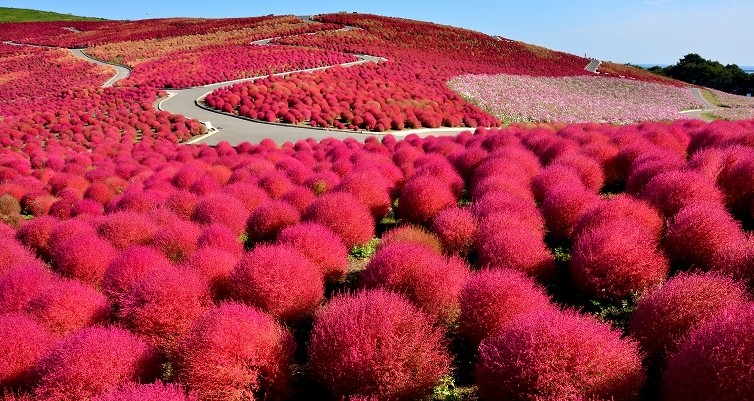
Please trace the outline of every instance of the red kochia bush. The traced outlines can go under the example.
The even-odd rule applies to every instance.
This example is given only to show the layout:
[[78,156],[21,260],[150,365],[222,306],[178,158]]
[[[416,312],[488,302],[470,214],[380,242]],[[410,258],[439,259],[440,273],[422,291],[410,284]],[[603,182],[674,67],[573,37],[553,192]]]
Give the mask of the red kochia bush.
[[71,238],[83,235],[97,234],[96,230],[89,222],[79,219],[70,219],[72,220],[61,221],[51,232],[48,241],[48,246],[51,256],[56,253],[63,244]]
[[196,249],[197,245],[197,241],[202,231],[198,225],[189,221],[178,220],[170,223],[158,228],[152,238],[151,245],[161,251],[172,261],[176,263],[180,262],[192,254]]
[[32,263],[37,260],[30,250],[17,241],[12,238],[0,238],[0,274],[19,264],[28,263]]
[[45,265],[40,262],[35,262],[17,265],[3,274],[0,274],[0,313],[20,312],[24,309],[28,302],[49,286],[54,284],[57,278]]
[[16,238],[23,244],[35,251],[40,257],[49,257],[50,251],[48,245],[49,238],[53,230],[60,222],[57,218],[50,216],[39,216],[21,226],[16,233]]
[[128,383],[114,390],[94,398],[92,401],[199,401],[197,397],[192,394],[187,395],[185,390],[181,385],[172,383],[164,384],[159,381],[155,383],[147,384]]
[[408,224],[396,227],[384,232],[378,245],[378,249],[394,243],[406,243],[416,245],[421,245],[442,255],[443,249],[438,237],[433,233],[419,226]]
[[235,234],[239,235],[244,232],[249,212],[245,206],[237,199],[231,195],[220,193],[215,193],[200,198],[193,215],[193,220],[201,224],[208,225],[216,223],[224,225],[231,229]]
[[287,392],[291,374],[290,367],[295,347],[293,336],[272,317],[252,307],[234,303],[225,303],[208,310],[195,321],[182,341],[175,359],[175,373],[177,381],[184,384],[202,400],[217,400],[240,401],[264,398],[274,400],[283,398]]
[[277,238],[277,243],[290,245],[319,267],[324,277],[326,282],[340,281],[348,272],[348,250],[338,236],[329,228],[321,224],[304,222],[287,227],[281,231]]
[[302,254],[289,245],[260,245],[244,255],[236,267],[229,280],[232,298],[257,307],[275,316],[288,321],[297,322],[311,315],[319,305],[324,296],[323,276],[319,268]]
[[0,314],[0,355],[4,355],[0,360],[0,388],[5,389],[28,385],[31,378],[31,369],[37,361],[51,344],[51,338],[42,325],[36,322],[26,315],[12,313],[14,314]]
[[52,258],[53,266],[64,275],[80,280],[92,286],[96,287],[100,286],[104,274],[110,262],[114,259],[117,254],[117,250],[112,246],[110,242],[94,234],[89,234],[70,238],[59,246],[53,249]]
[[386,216],[390,212],[392,205],[389,188],[388,180],[383,178],[377,170],[365,172],[360,172],[352,173],[344,177],[335,189],[335,191],[348,192],[354,195],[368,207],[376,219],[380,219]]
[[739,223],[732,217],[722,205],[706,203],[693,203],[681,209],[669,223],[667,233],[663,243],[671,261],[679,267],[684,269],[695,268],[703,270],[718,270],[730,273],[736,268],[725,263],[730,260],[723,255],[734,247],[743,248],[747,247],[745,234]]
[[649,181],[640,196],[645,199],[665,216],[669,218],[673,216],[682,208],[692,202],[709,202],[724,205],[724,197],[713,181],[703,174],[692,171],[672,171],[659,174]]
[[443,333],[433,326],[426,316],[401,295],[380,290],[374,290],[335,296],[322,310],[315,319],[308,349],[309,367],[313,377],[325,387],[335,398],[355,396],[391,400],[414,400],[424,396],[449,372],[450,358],[442,343]]
[[552,188],[549,190],[541,206],[543,216],[544,216],[547,228],[554,237],[561,239],[572,239],[575,225],[580,216],[587,210],[599,201],[598,195],[580,186],[573,186],[566,184]]
[[637,344],[633,341],[621,338],[621,333],[606,323],[568,311],[549,310],[517,317],[495,334],[485,339],[480,345],[475,371],[480,398],[484,400],[538,400],[556,401],[582,398],[620,401],[637,400],[646,378]]
[[443,210],[456,205],[456,198],[449,186],[439,179],[432,176],[419,176],[406,182],[400,192],[399,200],[398,213],[400,217],[408,222],[420,224],[427,223]]
[[537,284],[533,279],[518,271],[504,268],[489,270],[483,270],[476,273],[469,279],[460,294],[460,315],[458,319],[458,327],[459,333],[476,347],[484,338],[497,332],[508,324],[515,317],[524,314],[554,308],[544,288]]
[[125,249],[116,256],[109,264],[103,276],[102,285],[103,292],[113,301],[118,301],[125,293],[129,291],[132,285],[151,270],[169,267],[171,264],[167,257],[152,247],[137,245]]
[[274,241],[280,231],[286,227],[297,223],[300,219],[300,214],[298,210],[290,204],[284,201],[276,200],[269,200],[257,207],[249,216],[246,223],[248,238],[250,242]]
[[302,216],[302,220],[314,222],[327,226],[341,238],[345,246],[349,249],[358,244],[367,242],[375,236],[375,221],[367,207],[351,194],[343,192],[331,192],[320,196],[306,209]]
[[751,401],[754,394],[754,338],[751,334],[751,329],[754,325],[754,304],[749,303],[742,307],[728,310],[721,315],[709,321],[690,333],[687,339],[678,345],[678,351],[669,358],[662,380],[662,390],[663,400],[672,401]]
[[426,247],[417,244],[397,242],[380,248],[369,262],[360,279],[360,287],[365,288],[381,288],[405,294],[415,304],[439,322],[451,323],[459,314],[459,294],[470,274],[468,265],[455,258],[449,259]]
[[663,254],[657,250],[653,240],[631,220],[616,220],[597,227],[580,235],[575,241],[570,262],[571,279],[579,290],[599,298],[617,300],[627,298],[636,293],[640,294],[665,280],[669,271],[669,265]]
[[239,260],[239,256],[234,255],[223,250],[211,247],[206,247],[199,250],[186,259],[182,265],[183,268],[190,269],[202,276],[209,284],[212,295],[214,299],[222,299],[229,296],[229,287],[228,280]]
[[468,208],[453,207],[444,210],[437,215],[432,221],[432,229],[439,239],[443,248],[447,253],[464,255],[470,251],[473,245],[477,230],[477,222],[472,212]]
[[112,327],[93,327],[80,330],[58,341],[37,363],[35,371],[39,378],[34,394],[36,398],[47,400],[81,400],[88,399],[113,389],[129,381],[147,381],[154,378],[158,372],[159,360],[157,353],[142,340],[123,329]]
[[198,273],[170,266],[170,267],[154,269],[134,283],[129,291],[125,293],[121,299],[119,314],[120,318],[131,331],[144,337],[152,344],[161,348],[170,349],[174,346],[177,338],[187,330],[193,321],[210,303],[209,288],[207,282],[200,277]]
[[197,240],[197,245],[199,249],[209,247],[220,249],[239,257],[244,252],[244,247],[238,235],[237,235],[227,227],[221,224],[213,224],[206,227],[199,236]]
[[59,335],[64,335],[85,327],[105,321],[110,316],[110,307],[107,299],[103,294],[88,286],[74,280],[59,280],[41,292],[27,304],[26,311],[38,321],[44,325],[49,332]]
[[606,200],[601,200],[595,203],[582,214],[576,221],[573,232],[574,237],[578,237],[582,233],[591,230],[604,223],[620,219],[620,220],[629,219],[634,221],[642,228],[644,232],[651,236],[655,241],[659,241],[663,231],[664,222],[658,211],[643,201],[632,197],[628,195],[619,195]]
[[476,246],[480,266],[491,268],[510,268],[527,274],[544,281],[550,280],[555,274],[554,258],[547,248],[541,236],[534,233],[528,229],[517,227],[511,227],[497,230],[480,230],[476,239]]
[[146,215],[141,213],[128,211],[123,211],[110,214],[105,216],[98,228],[99,235],[108,240],[118,249],[123,249],[132,245],[146,244],[150,241],[156,230],[154,222]]
[[653,290],[641,298],[629,321],[629,331],[639,342],[643,350],[652,355],[664,356],[675,351],[679,342],[692,330],[710,319],[722,314],[725,310],[742,305],[749,299],[745,287],[729,278],[715,273],[681,274],[672,278],[660,287]]

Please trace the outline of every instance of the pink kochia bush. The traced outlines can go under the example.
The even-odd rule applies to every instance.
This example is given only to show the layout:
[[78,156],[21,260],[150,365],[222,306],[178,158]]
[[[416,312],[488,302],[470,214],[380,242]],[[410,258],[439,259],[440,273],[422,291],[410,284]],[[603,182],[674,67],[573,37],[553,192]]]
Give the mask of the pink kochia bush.
[[582,213],[575,222],[573,233],[574,237],[578,237],[582,233],[595,228],[603,223],[620,219],[629,219],[635,222],[649,235],[656,241],[659,241],[663,231],[664,222],[657,210],[645,202],[628,195],[619,195],[608,199],[595,202]]
[[94,398],[93,401],[198,401],[198,398],[192,394],[187,394],[181,385],[172,383],[166,384],[159,382],[147,384],[128,383],[114,390]]
[[510,400],[553,401],[577,399],[593,399],[623,401],[637,400],[646,378],[637,344],[631,340],[621,338],[621,333],[610,326],[593,318],[568,311],[547,310],[542,312],[520,315],[496,333],[487,338],[480,344],[475,373],[480,398],[484,400]]
[[128,248],[119,253],[109,264],[103,276],[102,285],[103,292],[113,301],[119,301],[122,296],[129,291],[135,282],[152,270],[168,268],[171,264],[165,255],[153,248],[147,246],[137,245]]
[[331,192],[320,196],[313,202],[309,206],[302,215],[302,220],[318,223],[328,227],[341,238],[345,246],[349,249],[358,244],[367,242],[375,236],[375,222],[369,209],[364,204],[351,194],[343,192]]
[[34,262],[36,259],[30,250],[17,241],[11,238],[0,238],[0,273],[4,273],[12,267],[18,264]]
[[419,176],[408,181],[400,191],[398,212],[399,216],[408,222],[421,224],[430,222],[435,216],[445,209],[456,205],[456,198],[449,186],[438,178],[431,176]]
[[118,249],[123,249],[129,246],[134,245],[145,244],[149,242],[154,234],[156,228],[154,222],[146,215],[140,213],[128,211],[123,211],[110,214],[104,217],[103,221],[98,228],[99,234],[104,238],[108,240]]
[[89,399],[131,381],[147,381],[153,379],[158,372],[159,360],[157,353],[138,337],[122,329],[113,327],[92,327],[80,330],[58,341],[36,364],[35,371],[39,378],[33,393],[36,399],[51,400],[80,400]]
[[321,311],[315,319],[308,350],[310,371],[315,379],[320,383],[336,398],[359,397],[363,399],[408,400],[418,399],[427,394],[449,370],[450,358],[442,342],[443,333],[433,326],[428,318],[401,295],[380,290],[373,290],[335,296]]
[[204,247],[193,254],[182,264],[182,268],[187,269],[199,274],[209,285],[213,299],[222,299],[229,296],[229,279],[240,257],[222,250],[212,247]]
[[161,348],[169,349],[175,345],[177,338],[187,330],[195,318],[210,305],[210,297],[208,283],[200,277],[198,273],[171,266],[154,269],[135,282],[127,292],[122,296],[119,314],[121,320],[131,331],[144,337],[152,344]]
[[616,220],[603,224],[583,233],[577,237],[573,246],[572,257],[569,263],[572,281],[579,290],[599,298],[616,300],[628,298],[635,294],[640,294],[666,280],[669,270],[669,265],[664,255],[657,248],[652,238],[632,220]]
[[754,325],[754,304],[749,303],[741,307],[730,309],[719,316],[710,320],[691,332],[686,340],[678,344],[678,351],[669,358],[662,380],[662,390],[663,400],[672,401],[751,401],[754,394],[754,338],[751,334],[751,329]]
[[365,288],[381,288],[405,294],[416,305],[439,322],[452,323],[459,314],[459,295],[470,274],[469,267],[460,259],[453,257],[447,258],[423,246],[409,243],[393,243],[379,249],[363,271],[360,280],[360,287]]
[[104,322],[110,316],[110,307],[107,297],[100,292],[78,281],[69,279],[59,280],[42,291],[35,297],[30,300],[26,307],[26,311],[38,321],[44,325],[48,331],[57,335],[64,335],[88,326]]
[[27,315],[15,314],[0,314],[0,355],[4,355],[0,360],[0,388],[5,389],[30,384],[31,370],[35,363],[52,343],[50,336],[45,330],[43,326],[36,322]]
[[496,333],[507,325],[511,320],[520,315],[555,308],[545,290],[531,278],[521,272],[509,269],[501,268],[492,270],[483,270],[476,273],[468,280],[460,294],[460,315],[458,319],[458,330],[462,337],[466,339],[475,346],[488,336]]
[[95,287],[100,286],[104,274],[109,264],[117,256],[117,250],[112,246],[110,242],[94,234],[88,234],[70,238],[58,246],[53,249],[52,254],[53,267],[63,275],[74,278]]
[[290,245],[319,267],[326,282],[338,281],[344,278],[348,270],[348,250],[338,236],[329,228],[321,224],[304,222],[287,227],[281,231],[277,238],[276,243]]
[[640,195],[660,211],[664,216],[669,218],[673,216],[682,208],[692,202],[709,202],[724,205],[724,197],[713,181],[701,173],[690,171],[672,171],[659,174],[649,181]]
[[443,249],[439,239],[435,234],[419,226],[408,224],[404,224],[384,232],[380,239],[378,246],[379,249],[395,243],[400,243],[418,245],[425,247],[439,254],[442,254]]
[[43,264],[38,262],[17,265],[3,274],[0,274],[0,313],[4,313],[19,312],[23,310],[29,301],[47,288],[55,283],[58,277],[54,274]]
[[526,228],[513,226],[491,230],[481,230],[477,233],[476,246],[480,266],[488,268],[509,268],[520,271],[544,281],[552,279],[555,273],[554,258],[546,246],[541,234],[537,234]]
[[247,221],[247,227],[246,231],[249,242],[267,242],[274,241],[281,230],[288,226],[298,223],[300,219],[300,214],[298,210],[290,204],[284,201],[278,200],[270,200],[263,203],[252,211]]
[[257,307],[274,316],[290,322],[297,322],[311,316],[324,297],[324,279],[320,268],[291,246],[277,245],[259,245],[242,257],[229,279],[231,298]]
[[676,350],[678,343],[682,341],[689,332],[707,321],[720,315],[728,309],[740,306],[747,302],[749,298],[745,287],[726,276],[715,273],[687,274],[683,273],[672,278],[660,287],[651,291],[641,298],[629,321],[629,329],[633,337],[637,339],[644,351],[650,354],[663,356]]
[[467,254],[473,246],[475,237],[477,230],[477,222],[472,212],[468,208],[453,207],[444,210],[437,215],[432,221],[432,229],[439,239],[443,248],[447,253],[463,255]]
[[221,401],[241,401],[255,399],[264,395],[264,399],[283,399],[287,392],[291,374],[291,364],[295,347],[293,336],[272,317],[252,307],[235,303],[225,303],[208,310],[197,319],[183,338],[174,362],[176,381],[185,385],[202,400]]

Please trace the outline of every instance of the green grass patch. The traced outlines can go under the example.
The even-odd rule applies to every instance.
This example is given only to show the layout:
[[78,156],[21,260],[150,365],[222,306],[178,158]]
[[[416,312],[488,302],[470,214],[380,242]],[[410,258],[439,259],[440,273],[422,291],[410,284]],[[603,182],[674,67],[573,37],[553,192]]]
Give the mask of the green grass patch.
[[0,23],[7,22],[26,22],[49,21],[102,21],[105,19],[99,18],[76,16],[69,14],[64,14],[37,10],[16,8],[0,7]]
[[713,105],[717,107],[722,107],[723,105],[722,104],[715,94],[709,90],[705,89],[700,89],[700,92],[704,100]]

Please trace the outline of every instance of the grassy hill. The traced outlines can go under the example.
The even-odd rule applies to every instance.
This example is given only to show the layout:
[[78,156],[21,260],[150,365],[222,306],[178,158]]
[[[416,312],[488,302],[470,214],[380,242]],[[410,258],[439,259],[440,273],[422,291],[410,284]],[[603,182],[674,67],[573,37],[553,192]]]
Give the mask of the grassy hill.
[[45,21],[69,21],[92,20],[103,20],[100,18],[96,18],[76,16],[68,14],[63,14],[52,12],[27,9],[0,7],[0,23],[5,22]]

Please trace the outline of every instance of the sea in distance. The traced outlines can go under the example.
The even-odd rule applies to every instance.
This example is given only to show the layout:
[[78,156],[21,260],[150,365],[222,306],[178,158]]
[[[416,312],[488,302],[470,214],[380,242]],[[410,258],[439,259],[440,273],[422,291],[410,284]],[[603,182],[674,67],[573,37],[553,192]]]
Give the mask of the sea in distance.
[[[663,67],[663,68],[668,66],[668,64],[636,64],[636,65],[646,69],[655,66]],[[741,69],[750,74],[754,74],[754,66],[739,66]]]

